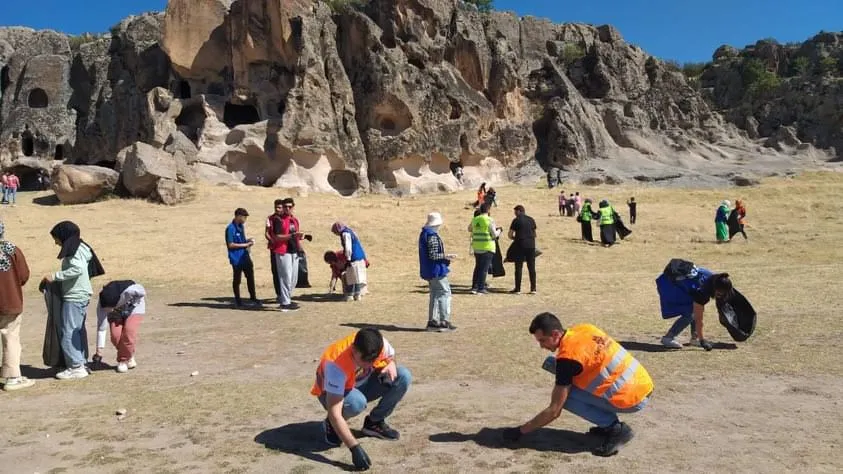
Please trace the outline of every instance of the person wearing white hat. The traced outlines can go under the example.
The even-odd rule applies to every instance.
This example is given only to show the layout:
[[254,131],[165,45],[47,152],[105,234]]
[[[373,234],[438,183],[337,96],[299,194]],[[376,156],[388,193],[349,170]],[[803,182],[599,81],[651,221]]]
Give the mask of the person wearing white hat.
[[434,332],[448,332],[457,329],[450,323],[451,311],[451,289],[447,276],[449,272],[450,261],[457,256],[450,254],[445,254],[445,248],[438,231],[443,222],[441,214],[437,212],[432,212],[427,216],[427,220],[421,231],[419,238],[420,277],[428,282],[430,292],[428,320],[426,330]]

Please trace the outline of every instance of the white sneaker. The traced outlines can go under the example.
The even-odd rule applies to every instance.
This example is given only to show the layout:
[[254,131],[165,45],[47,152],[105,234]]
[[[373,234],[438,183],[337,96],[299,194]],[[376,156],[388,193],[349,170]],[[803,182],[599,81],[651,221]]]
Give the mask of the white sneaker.
[[133,356],[127,361],[127,365],[128,369],[133,369],[137,367],[137,364],[134,357]]
[[358,301],[362,300],[362,296],[361,294],[357,294],[353,296],[354,301]]
[[663,346],[670,348],[680,349],[684,346],[680,343],[674,338],[666,336],[665,336],[661,338],[661,342]]
[[126,362],[119,362],[117,366],[116,371],[119,373],[124,373],[128,372],[128,367]]
[[14,378],[7,378],[3,387],[3,391],[11,391],[18,390],[30,387],[34,385],[36,382],[25,377],[16,377]]
[[345,301],[348,302],[353,301],[353,299],[354,299],[352,295],[348,295],[344,297]]
[[73,368],[68,368],[56,374],[55,378],[62,380],[80,379],[88,376],[89,374],[85,366],[81,364],[79,367]]

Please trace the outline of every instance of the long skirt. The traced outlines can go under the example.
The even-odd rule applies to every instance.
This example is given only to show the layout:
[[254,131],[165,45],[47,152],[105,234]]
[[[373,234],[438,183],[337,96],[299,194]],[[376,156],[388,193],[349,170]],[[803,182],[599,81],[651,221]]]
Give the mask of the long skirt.
[[727,241],[729,237],[728,226],[726,222],[715,222],[716,232],[716,237],[717,241]]
[[615,242],[616,229],[614,224],[606,224],[600,226],[601,243],[607,245],[613,245]]

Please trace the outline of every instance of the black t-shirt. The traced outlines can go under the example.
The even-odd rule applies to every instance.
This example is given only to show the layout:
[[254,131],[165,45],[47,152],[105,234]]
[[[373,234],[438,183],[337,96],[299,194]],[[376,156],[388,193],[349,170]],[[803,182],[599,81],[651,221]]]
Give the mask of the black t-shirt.
[[515,232],[515,237],[514,241],[522,248],[529,249],[533,249],[537,246],[535,245],[536,231],[536,224],[533,218],[530,217],[525,214],[521,214],[514,218],[509,228]]
[[708,303],[714,295],[714,274],[701,285],[699,289],[695,290],[691,290],[690,294],[694,302],[701,305],[704,305]]
[[631,213],[635,213],[636,212],[637,202],[633,202],[628,202],[629,209]]
[[583,370],[583,365],[573,359],[556,359],[556,385],[565,386],[571,385],[574,377],[580,374]]

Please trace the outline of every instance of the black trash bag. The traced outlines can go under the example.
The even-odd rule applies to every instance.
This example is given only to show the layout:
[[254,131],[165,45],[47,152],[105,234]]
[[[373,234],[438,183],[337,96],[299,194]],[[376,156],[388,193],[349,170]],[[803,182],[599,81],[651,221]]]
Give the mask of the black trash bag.
[[752,334],[756,326],[757,315],[754,309],[748,300],[737,290],[733,288],[732,293],[728,299],[716,301],[717,310],[719,315],[719,321],[727,330],[735,341],[742,342],[747,340]]
[[620,215],[616,212],[613,214],[615,222],[615,228],[617,233],[620,237],[622,241],[623,240],[630,235],[632,231],[626,227],[622,220]]
[[503,257],[498,239],[495,239],[496,248],[494,257],[488,273],[492,275],[492,277],[502,277],[506,275],[505,269],[503,263]]
[[696,275],[696,268],[693,262],[678,258],[674,258],[669,261],[664,270],[663,273],[674,282],[695,277]]
[[299,253],[298,274],[298,278],[296,288],[311,288],[311,284],[309,282],[309,278],[307,262],[307,258],[305,253]]

